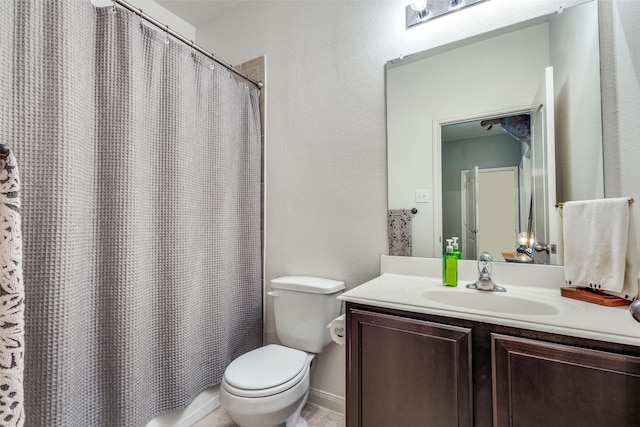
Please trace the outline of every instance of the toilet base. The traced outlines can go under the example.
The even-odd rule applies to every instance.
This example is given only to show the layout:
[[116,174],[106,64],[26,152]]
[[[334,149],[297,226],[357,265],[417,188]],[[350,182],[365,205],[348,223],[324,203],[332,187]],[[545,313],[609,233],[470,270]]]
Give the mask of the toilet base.
[[308,426],[307,422],[304,418],[300,417],[298,421],[294,427],[306,427]]
[[278,416],[277,414],[272,413],[259,416],[254,415],[248,416],[240,414],[226,408],[227,414],[235,423],[242,427],[307,427],[308,423],[301,415],[302,410],[306,403],[309,393],[308,389],[303,397],[298,401],[298,405],[294,412],[283,422],[282,421],[274,423]]
[[309,390],[307,390],[299,406],[291,417],[286,421],[285,427],[307,427],[307,422],[301,415],[302,410],[306,403],[309,395]]

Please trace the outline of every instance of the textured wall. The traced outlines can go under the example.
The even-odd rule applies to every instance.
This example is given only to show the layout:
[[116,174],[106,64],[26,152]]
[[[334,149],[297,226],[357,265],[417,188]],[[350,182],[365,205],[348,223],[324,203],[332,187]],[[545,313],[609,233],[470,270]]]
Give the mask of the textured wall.
[[[458,40],[555,10],[561,1],[491,0],[409,30],[404,30],[404,1],[249,1],[204,27],[198,28],[198,42],[229,62],[238,63],[263,55],[267,55],[266,202],[266,280],[285,274],[309,274],[344,280],[352,287],[376,276],[379,270],[379,255],[386,252],[386,145],[384,83],[384,63],[391,59]],[[637,167],[640,153],[636,148],[640,126],[638,105],[640,56],[632,57],[631,52],[640,52],[638,28],[632,26],[638,19],[640,5],[632,0],[617,0],[615,14],[617,29],[616,69],[610,56],[608,65],[621,87],[615,102],[605,99],[605,115],[614,127],[605,148],[613,159],[606,164],[614,170],[607,171],[607,194],[623,193],[633,195],[640,201]],[[322,354],[312,386],[340,396],[344,395],[344,349],[333,345]],[[273,339],[273,323],[269,314],[267,328],[269,340]],[[562,1],[565,6],[583,1]],[[610,0],[604,4],[613,10]],[[610,97],[611,87],[604,93]]]
[[640,151],[638,147],[640,135],[640,29],[637,24],[640,20],[640,3],[635,0],[606,0],[600,2],[601,18],[600,24],[601,28],[602,66],[603,114],[605,177],[605,193],[607,197],[628,196],[635,198],[634,211],[636,223],[636,230],[640,230]]
[[[379,29],[387,26],[386,4],[351,2],[254,2],[251,8],[240,8],[223,17],[208,29],[199,29],[198,41],[205,46],[211,41],[211,49],[219,56],[232,63],[263,54],[267,56],[266,201],[266,280],[289,274],[304,274],[344,280],[350,288],[374,277],[379,273],[379,255],[386,252],[386,159],[383,64],[393,53],[379,54]],[[344,348],[332,344],[320,356],[312,386],[340,396],[344,396]],[[275,340],[270,304],[268,300],[267,340]],[[362,5],[367,6],[360,17]],[[237,28],[240,18],[243,28]]]
[[[555,15],[550,24],[551,62],[554,66],[555,113],[557,201],[594,199],[603,197],[604,191],[602,141],[602,118],[600,90],[593,90],[600,87],[600,58],[595,53],[599,43],[597,14],[592,13],[597,10],[597,3],[591,2],[579,8],[573,8],[560,15]],[[554,40],[562,40],[562,43],[553,43]]]

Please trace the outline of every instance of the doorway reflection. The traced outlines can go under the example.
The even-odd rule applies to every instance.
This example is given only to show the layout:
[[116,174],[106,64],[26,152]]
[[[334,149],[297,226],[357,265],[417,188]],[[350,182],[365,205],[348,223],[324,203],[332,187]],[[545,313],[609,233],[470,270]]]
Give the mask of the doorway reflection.
[[[460,238],[463,259],[475,259],[483,250],[492,253],[496,259],[506,260],[518,247],[517,237],[522,231],[530,234],[531,188],[531,139],[530,114],[526,112],[500,117],[494,117],[442,126],[442,172],[443,234],[446,238],[455,236]],[[528,257],[519,257],[525,261]]]

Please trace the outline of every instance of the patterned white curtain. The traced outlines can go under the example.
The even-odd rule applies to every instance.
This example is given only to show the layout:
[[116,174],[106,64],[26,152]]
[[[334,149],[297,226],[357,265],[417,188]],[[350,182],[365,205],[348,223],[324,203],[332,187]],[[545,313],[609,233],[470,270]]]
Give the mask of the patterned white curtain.
[[10,146],[20,166],[25,300],[25,336],[24,407],[26,426],[141,426],[160,413],[186,406],[201,390],[219,383],[226,365],[237,356],[262,344],[262,307],[260,232],[260,131],[257,89],[235,81],[227,70],[194,53],[189,48],[142,24],[137,16],[122,9],[96,8],[87,0],[1,0],[0,9],[0,142]]

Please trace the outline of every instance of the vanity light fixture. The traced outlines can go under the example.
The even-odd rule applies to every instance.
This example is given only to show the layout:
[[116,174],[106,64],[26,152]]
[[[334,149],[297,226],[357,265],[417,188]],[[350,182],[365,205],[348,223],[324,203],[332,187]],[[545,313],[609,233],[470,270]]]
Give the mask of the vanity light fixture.
[[[427,8],[427,0],[417,0],[410,3],[407,7],[406,13],[407,23],[407,27],[419,24],[429,19],[433,16],[432,12]],[[410,26],[409,22],[410,18],[413,23]]]
[[405,7],[406,13],[406,28],[408,29],[416,25],[422,24],[428,20],[441,16],[448,13],[456,11],[468,6],[484,1],[486,0],[414,0]]
[[412,26],[420,24],[433,17],[433,13],[428,9],[427,4],[427,0],[416,0],[406,6],[406,23],[407,29]]
[[427,2],[426,0],[418,0],[413,2],[409,5],[413,10],[418,12],[426,10]]

